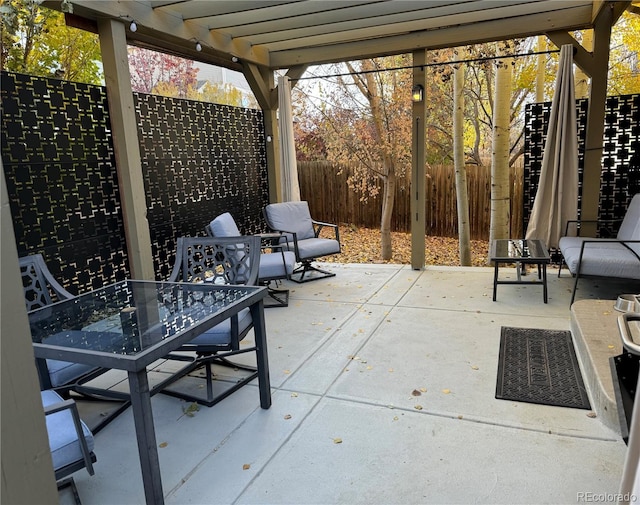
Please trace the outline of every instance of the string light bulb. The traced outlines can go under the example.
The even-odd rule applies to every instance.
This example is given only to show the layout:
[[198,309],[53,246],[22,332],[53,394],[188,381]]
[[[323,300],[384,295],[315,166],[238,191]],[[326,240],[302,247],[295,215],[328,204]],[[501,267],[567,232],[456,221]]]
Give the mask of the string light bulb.
[[200,42],[198,41],[196,41],[196,43],[195,47],[196,51],[201,52],[202,50],[202,46]]
[[135,21],[133,19],[130,24],[130,31],[132,32],[136,32],[137,30],[137,25]]

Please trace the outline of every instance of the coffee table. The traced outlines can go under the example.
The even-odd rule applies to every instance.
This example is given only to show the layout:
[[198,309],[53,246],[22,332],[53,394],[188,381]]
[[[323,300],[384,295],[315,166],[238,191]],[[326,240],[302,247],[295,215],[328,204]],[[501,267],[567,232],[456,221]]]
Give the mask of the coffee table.
[[[523,239],[498,239],[492,241],[490,251],[490,261],[494,263],[493,301],[497,300],[497,284],[515,284],[522,285],[543,284],[543,295],[544,303],[548,302],[547,289],[547,273],[546,268],[550,261],[550,256],[544,241],[536,239],[527,240]],[[516,263],[517,276],[517,280],[499,280],[499,266],[502,264],[511,264]],[[538,266],[538,274],[537,279],[527,280],[522,280],[522,275],[526,274],[525,269],[528,264]]]

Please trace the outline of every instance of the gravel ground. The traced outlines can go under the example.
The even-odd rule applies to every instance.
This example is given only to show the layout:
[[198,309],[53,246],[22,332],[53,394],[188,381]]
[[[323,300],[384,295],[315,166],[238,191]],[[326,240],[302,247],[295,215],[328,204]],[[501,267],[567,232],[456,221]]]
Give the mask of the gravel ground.
[[[358,228],[354,226],[340,226],[339,230],[342,247],[342,254],[322,258],[322,261],[341,263],[384,263],[411,264],[411,233],[392,232],[392,238],[393,258],[388,261],[382,261],[380,251],[380,229]],[[459,266],[458,238],[439,237],[425,236],[425,265]],[[486,266],[488,254],[488,241],[480,240],[471,240],[472,266]]]

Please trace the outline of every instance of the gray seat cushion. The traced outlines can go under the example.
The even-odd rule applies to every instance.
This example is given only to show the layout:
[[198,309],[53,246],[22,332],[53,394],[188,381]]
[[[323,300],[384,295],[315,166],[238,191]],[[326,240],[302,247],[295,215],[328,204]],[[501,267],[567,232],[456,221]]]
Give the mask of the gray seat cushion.
[[[229,318],[194,338],[182,347],[181,350],[187,350],[191,346],[199,346],[204,347],[209,346],[214,347],[218,346],[223,347],[231,343],[231,319]],[[238,333],[241,335],[251,325],[252,321],[250,310],[246,308],[238,312]]]
[[[338,241],[334,239],[316,238],[309,238],[298,241],[298,247],[299,257],[301,260],[310,259],[332,254],[340,253],[340,245]],[[293,249],[293,245],[289,244],[290,249]]]
[[47,359],[46,362],[52,387],[57,387],[68,384],[72,384],[78,379],[92,371],[98,369],[90,365],[82,364],[50,359]]
[[[640,260],[630,251],[621,244],[614,241],[600,239],[595,242],[588,242],[585,246],[580,269],[580,275],[587,275],[635,279],[640,279]],[[586,240],[591,241],[595,239],[581,237],[561,237],[559,245],[565,261],[572,274],[577,272],[582,243]],[[640,243],[628,244],[640,255]]]
[[295,252],[287,251],[282,252],[264,253],[260,255],[259,274],[259,279],[282,279],[292,274],[295,264]]
[[[57,470],[62,467],[83,459],[82,453],[70,410],[63,410],[46,416],[45,415],[54,470]],[[41,391],[42,402],[44,407],[60,402],[62,399],[55,391],[49,390]],[[93,435],[85,423],[81,421],[82,430],[90,453],[94,448],[94,439]]]

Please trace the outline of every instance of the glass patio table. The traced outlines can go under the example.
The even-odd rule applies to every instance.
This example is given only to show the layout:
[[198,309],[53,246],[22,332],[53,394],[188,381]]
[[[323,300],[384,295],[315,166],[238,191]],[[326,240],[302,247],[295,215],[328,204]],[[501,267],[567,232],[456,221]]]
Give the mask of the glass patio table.
[[[544,240],[534,239],[525,240],[521,239],[498,239],[492,241],[490,249],[490,261],[494,263],[493,301],[497,301],[497,284],[512,284],[525,285],[542,284],[543,288],[543,297],[544,303],[548,303],[547,284],[547,273],[546,268],[550,261],[550,256]],[[517,280],[499,280],[499,264],[516,263]],[[538,280],[522,280],[522,275],[527,264],[538,266]]]
[[164,503],[157,447],[151,407],[151,394],[146,367],[200,334],[249,306],[253,318],[261,408],[269,409],[271,402],[263,300],[268,291],[263,287],[125,280],[30,312],[29,319],[35,356],[39,359],[54,359],[127,371],[146,503],[155,505]]

